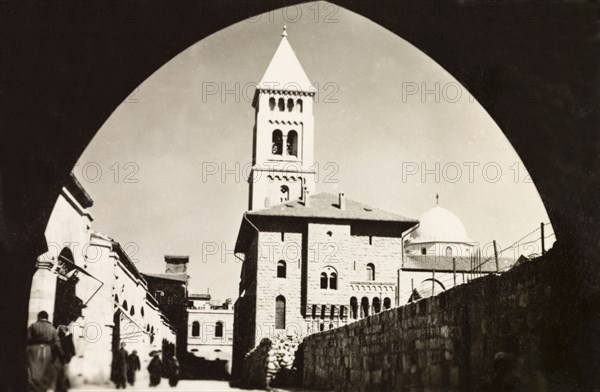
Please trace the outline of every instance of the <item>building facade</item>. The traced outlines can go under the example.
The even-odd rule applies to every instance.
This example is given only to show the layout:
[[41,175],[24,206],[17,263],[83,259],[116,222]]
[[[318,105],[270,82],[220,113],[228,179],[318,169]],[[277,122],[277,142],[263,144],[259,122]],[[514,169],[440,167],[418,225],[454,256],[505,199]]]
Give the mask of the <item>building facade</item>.
[[265,209],[245,213],[234,250],[243,261],[239,290],[240,294],[235,306],[234,347],[233,369],[234,375],[238,374],[243,356],[264,338],[283,332],[289,335],[301,336],[336,327],[391,307],[397,304],[397,271],[401,266],[403,233],[417,223],[413,220],[377,209],[345,198],[344,194],[336,195],[321,193]]
[[[479,247],[468,237],[463,224],[453,213],[437,205],[422,216],[420,222],[347,199],[344,194],[317,193],[313,168],[314,122],[312,111],[314,100],[311,85],[289,43],[284,29],[283,37],[256,91],[253,106],[255,110],[253,157],[254,166],[249,179],[249,211],[243,216],[234,251],[243,262],[234,319],[233,376],[239,378],[244,356],[264,339],[280,333],[302,336],[337,327],[392,307],[433,295],[484,274],[496,272],[507,266],[507,260],[497,259],[492,262],[481,259]],[[283,169],[295,165],[297,169],[292,172]]]
[[403,251],[402,234],[417,223],[413,220],[346,199],[343,193],[336,195],[324,193],[316,194],[316,176],[313,169],[314,131],[313,103],[314,90],[288,41],[285,29],[282,39],[256,91],[254,102],[255,116],[253,155],[254,166],[249,181],[249,212],[244,214],[235,247],[236,255],[243,260],[238,299],[235,305],[233,359],[233,377],[239,374],[244,355],[264,338],[283,332],[300,336],[336,327],[395,305],[397,301],[397,282]]
[[[173,329],[158,307],[156,301],[147,290],[147,284],[134,264],[115,240],[91,229],[92,216],[87,209],[92,206],[92,200],[75,178],[71,176],[68,182],[62,189],[49,219],[45,234],[49,250],[38,257],[37,268],[33,276],[29,309],[29,323],[35,322],[38,312],[44,310],[49,313],[51,322],[56,326],[63,325],[68,327],[72,335],[76,353],[69,365],[70,381],[75,387],[83,384],[106,385],[110,383],[112,352],[124,342],[128,351],[137,350],[143,367],[147,365],[150,351],[175,345],[175,335]],[[146,382],[147,372],[139,372],[140,382]]]
[[176,344],[176,352],[170,354],[176,354],[181,359],[185,357],[187,350],[187,304],[189,276],[187,273],[187,265],[189,262],[189,256],[179,256],[165,255],[165,273],[143,273],[144,278],[148,283],[148,291],[156,298],[159,307],[164,313],[175,330],[177,335]]
[[[48,251],[37,258],[36,270],[33,276],[30,296],[28,325],[35,321],[39,311],[44,310],[48,312],[52,320],[58,325],[67,325],[80,316],[83,308],[82,294],[77,295],[76,288],[81,288],[79,275],[86,259],[86,248],[90,241],[90,229],[93,218],[88,209],[93,205],[93,201],[75,177],[71,175],[67,183],[62,189],[52,211],[44,234],[48,245]],[[87,275],[82,279],[88,284]]]
[[480,246],[470,238],[460,218],[450,211],[442,207],[436,200],[436,205],[421,215],[418,226],[413,230],[405,235],[402,266],[398,273],[399,291],[398,299],[399,305],[435,295],[441,292],[486,274],[496,273],[509,267],[515,260],[511,258],[490,256],[482,257]]
[[204,378],[221,378],[229,376],[231,372],[234,310],[230,299],[219,305],[212,304],[210,294],[193,294],[189,296],[188,307],[188,353],[202,360],[201,370],[203,370],[200,376]]
[[[88,361],[86,374],[97,373],[94,378],[86,377],[83,383],[105,384],[110,382],[110,364],[112,360],[112,352],[117,350],[123,342],[128,352],[137,351],[143,370],[150,362],[149,352],[160,349],[164,354],[175,351],[176,337],[174,328],[159,307],[158,303],[148,288],[148,284],[139,270],[118,242],[103,234],[93,231],[88,256],[90,263],[88,269],[97,276],[102,276],[104,283],[98,292],[98,303],[93,307],[97,318],[93,321],[100,329],[101,333],[97,341],[81,350],[93,360]],[[138,382],[147,383],[148,373],[142,370],[138,375]],[[92,321],[86,321],[84,327],[89,329]]]

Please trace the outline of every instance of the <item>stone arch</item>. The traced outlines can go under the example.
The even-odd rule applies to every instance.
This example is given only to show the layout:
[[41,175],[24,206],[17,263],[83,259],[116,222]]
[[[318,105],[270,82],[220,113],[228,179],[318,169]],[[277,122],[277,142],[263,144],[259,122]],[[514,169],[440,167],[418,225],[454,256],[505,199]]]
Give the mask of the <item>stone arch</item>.
[[376,276],[375,265],[372,263],[368,263],[366,267],[366,280],[369,281],[374,281]]
[[353,319],[357,319],[358,317],[358,303],[357,298],[353,296],[350,300],[350,308],[351,316]]
[[287,137],[287,142],[286,149],[287,155],[297,157],[298,155],[298,133],[294,130],[292,130],[288,132]]
[[282,155],[283,147],[283,134],[281,130],[279,129],[275,129],[272,133],[272,146],[271,151],[272,155]]
[[214,336],[217,337],[223,337],[224,324],[223,321],[220,320],[215,323],[215,329]]
[[370,308],[369,301],[368,297],[362,297],[360,306],[361,310],[361,317],[365,317],[369,316],[369,312]]
[[286,321],[286,300],[284,296],[280,295],[276,297],[275,304],[275,329],[285,329]]
[[379,313],[381,310],[381,301],[379,297],[374,297],[372,301],[372,305],[373,313]]
[[285,261],[283,260],[279,260],[277,264],[277,278],[286,278],[287,272],[287,266]]
[[386,310],[391,308],[391,299],[389,297],[385,297],[383,302],[383,306]]
[[[585,249],[595,230],[590,221],[579,217],[595,216],[594,195],[577,195],[578,203],[563,194],[560,189],[583,189],[592,180],[585,176],[568,176],[569,171],[584,173],[587,166],[587,157],[575,157],[568,153],[579,148],[584,152],[588,138],[573,141],[569,130],[583,128],[581,133],[595,135],[595,122],[573,116],[566,118],[563,110],[553,110],[556,104],[549,103],[531,93],[517,94],[491,94],[487,80],[472,70],[482,63],[493,64],[500,69],[515,67],[515,71],[505,76],[506,92],[526,81],[537,87],[560,86],[572,96],[593,97],[595,87],[586,82],[594,77],[587,69],[575,75],[560,70],[576,69],[580,56],[565,56],[555,61],[547,61],[531,48],[561,42],[551,30],[555,23],[556,6],[545,8],[536,29],[550,33],[528,37],[528,27],[519,25],[519,19],[506,23],[497,15],[510,15],[514,10],[500,6],[497,14],[473,12],[471,16],[460,11],[465,8],[461,2],[449,3],[436,13],[423,13],[423,4],[403,3],[396,18],[388,18],[391,1],[371,10],[343,0],[339,4],[370,19],[409,41],[427,53],[450,73],[467,86],[507,134],[532,175],[556,226],[557,235],[578,243],[570,249]],[[36,255],[32,250],[45,245],[40,237],[24,235],[33,231],[42,233],[46,223],[42,217],[47,217],[59,191],[58,185],[69,172],[80,153],[108,115],[139,84],[175,53],[186,48],[195,41],[229,25],[229,19],[210,24],[192,22],[206,17],[206,11],[191,4],[177,16],[159,15],[160,10],[139,5],[137,12],[162,18],[161,28],[156,29],[155,18],[140,18],[135,25],[100,26],[92,38],[75,31],[85,31],[82,18],[77,18],[78,10],[74,9],[73,25],[56,28],[71,32],[68,39],[76,45],[86,38],[95,40],[95,57],[108,59],[119,58],[127,65],[127,72],[120,68],[111,70],[110,78],[103,73],[101,61],[75,79],[71,73],[40,75],[27,86],[17,83],[8,87],[14,107],[27,100],[31,86],[46,90],[49,85],[60,85],[76,94],[61,103],[59,113],[76,113],[75,109],[83,99],[96,102],[89,116],[73,117],[67,125],[59,121],[48,122],[43,116],[29,119],[23,124],[24,131],[11,135],[5,151],[15,151],[7,162],[32,174],[29,181],[21,183],[20,175],[4,169],[2,181],[7,194],[4,209],[15,216],[23,216],[28,222],[8,223],[10,231],[21,235],[24,246],[10,249],[9,259],[32,260]],[[5,288],[0,298],[10,298],[10,293],[20,293],[18,303],[26,302],[31,266],[6,263],[5,276],[11,276],[19,287]],[[17,332],[25,322],[21,316],[7,322],[8,336],[22,336],[5,344],[7,357],[16,357],[14,369],[24,368],[19,351],[25,338]],[[520,46],[490,33],[484,40],[477,38],[474,29],[481,24],[511,30],[517,37],[527,37]],[[132,28],[149,32],[157,37],[165,31],[176,31],[184,26],[192,26],[183,34],[175,34],[167,43],[145,36],[122,42],[113,41],[111,36],[128,36]],[[52,174],[43,173],[41,161],[12,158],[35,156],[40,148],[59,152],[65,159],[53,163]],[[241,20],[272,9],[267,3],[240,10],[237,5],[222,5]],[[594,53],[593,40],[587,39],[585,28],[567,33],[569,41],[585,43],[578,50]],[[425,24],[405,23],[416,15],[427,15],[429,22],[446,31],[442,38],[435,38]],[[37,44],[41,47],[59,47],[64,34],[53,34],[42,38]],[[33,97],[29,108],[34,114],[54,98],[47,96]],[[11,128],[20,122],[21,111],[7,110],[10,115],[6,122]],[[40,135],[37,143],[26,146],[35,128],[46,129],[49,136]],[[530,142],[533,135],[546,140],[543,155]],[[9,60],[15,63],[9,68],[26,70],[29,58]],[[50,63],[62,63],[63,51],[50,51]],[[522,114],[528,121],[518,121],[510,118],[520,108],[529,108]],[[114,10],[116,18],[128,18],[128,7]],[[45,27],[57,22],[52,17],[45,20],[31,20]],[[557,124],[527,131],[527,124]],[[571,165],[556,165],[556,156],[564,157]],[[586,14],[590,16],[593,12],[579,12],[578,20],[587,23]],[[514,64],[514,57],[535,60]],[[9,376],[7,382],[11,385],[20,372],[14,372],[17,376]],[[111,29],[111,35],[102,34],[104,28]],[[70,133],[81,135],[76,138],[65,137]],[[539,75],[532,81],[526,75]],[[74,90],[74,82],[83,87]],[[94,96],[94,91],[102,91],[101,95]],[[477,50],[479,56],[472,56],[473,50]],[[47,162],[54,160],[49,152]],[[108,77],[112,84],[105,88]],[[461,24],[460,29],[449,28]]]

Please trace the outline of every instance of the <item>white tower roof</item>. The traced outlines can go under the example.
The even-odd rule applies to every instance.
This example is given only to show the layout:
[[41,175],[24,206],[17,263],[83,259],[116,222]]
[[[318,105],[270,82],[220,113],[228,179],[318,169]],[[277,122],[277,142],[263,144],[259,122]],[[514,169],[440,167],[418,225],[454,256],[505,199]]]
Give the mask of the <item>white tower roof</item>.
[[472,241],[467,235],[465,227],[459,218],[452,212],[438,205],[425,212],[419,219],[419,227],[410,234],[410,243],[439,242],[454,242],[467,243]]
[[263,77],[257,87],[258,89],[267,90],[283,90],[303,92],[315,92],[314,88],[303,69],[290,44],[287,39],[287,33],[284,27],[281,41]]

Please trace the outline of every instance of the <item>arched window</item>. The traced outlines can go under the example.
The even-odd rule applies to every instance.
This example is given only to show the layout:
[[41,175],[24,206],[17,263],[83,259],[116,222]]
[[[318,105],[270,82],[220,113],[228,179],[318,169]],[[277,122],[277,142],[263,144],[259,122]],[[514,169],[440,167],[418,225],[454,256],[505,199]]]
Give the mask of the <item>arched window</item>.
[[321,319],[324,319],[326,314],[326,305],[322,305],[321,308],[321,316],[320,314]]
[[303,101],[300,99],[299,98],[296,102],[297,112],[298,112],[302,113],[303,109]]
[[369,301],[367,297],[363,297],[361,300],[361,317],[365,317],[369,316]]
[[374,264],[370,263],[368,264],[367,265],[367,281],[374,281],[375,279],[375,268]]
[[282,144],[283,142],[282,131],[278,129],[277,129],[273,131],[272,136],[272,154],[275,155],[282,155]]
[[328,278],[326,273],[324,271],[320,276],[320,288],[323,289],[327,289],[328,287]]
[[280,112],[281,111],[283,112],[285,109],[285,102],[283,98],[279,98],[278,103],[278,107]]
[[130,315],[133,316],[135,315],[135,308],[132,304],[130,311]]
[[391,307],[391,299],[387,297],[385,297],[383,303],[384,309],[390,309]]
[[329,280],[329,288],[335,290],[337,290],[337,274],[334,272],[333,271],[330,275]]
[[290,197],[290,193],[289,188],[287,185],[282,185],[280,189],[281,193],[281,202],[284,202],[289,201]]
[[350,302],[351,317],[354,319],[357,319],[358,317],[358,302],[356,297],[351,297]]
[[381,301],[378,297],[374,297],[372,302],[373,310],[374,313],[379,313],[381,310]]
[[128,310],[128,305],[126,300],[125,300],[122,305],[122,307],[126,310]]
[[215,325],[215,332],[214,336],[217,337],[223,337],[223,322],[219,321],[217,321]]
[[192,336],[194,337],[198,337],[200,334],[200,324],[198,321],[194,321],[192,324]]
[[445,250],[445,256],[452,256],[452,248],[449,246],[447,246]]
[[275,98],[273,97],[272,96],[269,100],[269,107],[271,111],[273,111],[275,107],[276,103],[275,102]]
[[119,298],[117,294],[116,293],[114,297],[114,301],[117,305],[119,302]]
[[294,100],[291,98],[290,97],[287,101],[287,108],[288,112],[292,112],[294,105]]
[[342,319],[345,317],[346,317],[346,306],[342,306],[341,305],[340,310],[339,318]]
[[314,319],[318,316],[316,316],[317,310],[317,305],[312,305],[312,314],[311,314],[313,319]]
[[284,297],[280,295],[276,298],[275,315],[275,329],[285,329],[286,308],[286,304],[285,297]]
[[324,330],[324,325],[325,324],[321,323],[319,328],[321,332],[322,331]]
[[422,247],[421,249],[421,253],[422,255],[426,255],[427,253],[427,251],[425,247]]
[[144,307],[141,307],[140,312],[141,316],[144,317],[145,315]]
[[287,138],[286,149],[287,155],[297,157],[298,153],[297,154],[298,135],[296,131],[292,130],[288,133]]
[[286,265],[285,261],[281,260],[277,262],[277,277],[280,278],[286,278]]
[[335,305],[332,305],[330,311],[330,319],[333,320],[335,316],[335,312],[336,308]]

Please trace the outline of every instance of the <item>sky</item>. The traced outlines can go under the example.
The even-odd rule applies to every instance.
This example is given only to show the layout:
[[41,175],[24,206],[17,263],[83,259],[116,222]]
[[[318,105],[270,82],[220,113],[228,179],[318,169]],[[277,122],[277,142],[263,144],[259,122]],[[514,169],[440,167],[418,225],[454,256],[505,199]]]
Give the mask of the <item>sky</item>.
[[[315,107],[315,162],[320,174],[316,192],[345,192],[347,198],[415,219],[438,202],[461,218],[470,237],[484,248],[484,254],[489,254],[492,239],[503,249],[549,220],[541,199],[513,147],[477,100],[436,62],[410,43],[367,19],[330,3],[320,2],[282,8],[238,23],[201,40],[172,59],[141,84],[107,119],[72,170],[94,200],[92,228],[119,241],[142,272],[164,272],[164,254],[189,255],[190,292],[209,293],[216,299],[237,298],[241,264],[232,254],[241,220],[248,203],[247,173],[251,161],[254,111],[251,105],[255,85],[260,81],[280,41],[283,24],[287,26],[288,39],[317,92]],[[525,250],[519,247],[507,250],[502,256],[539,252],[530,242]],[[523,241],[535,240],[536,232]]]

